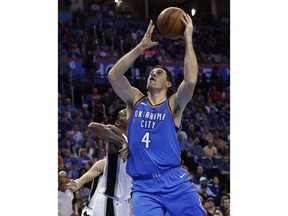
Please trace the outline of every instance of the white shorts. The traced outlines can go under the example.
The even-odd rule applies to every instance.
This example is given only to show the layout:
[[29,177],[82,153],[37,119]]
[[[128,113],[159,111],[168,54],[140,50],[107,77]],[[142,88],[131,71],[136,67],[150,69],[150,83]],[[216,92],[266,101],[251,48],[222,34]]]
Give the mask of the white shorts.
[[[89,204],[89,207],[85,207],[82,211],[82,212],[81,216],[106,216],[107,207],[109,208],[107,205],[107,200],[110,199],[112,199],[100,193],[98,193],[95,198],[93,202]],[[131,215],[130,212],[130,206],[128,202],[129,201],[121,201],[113,200],[113,204],[115,216],[127,216]]]

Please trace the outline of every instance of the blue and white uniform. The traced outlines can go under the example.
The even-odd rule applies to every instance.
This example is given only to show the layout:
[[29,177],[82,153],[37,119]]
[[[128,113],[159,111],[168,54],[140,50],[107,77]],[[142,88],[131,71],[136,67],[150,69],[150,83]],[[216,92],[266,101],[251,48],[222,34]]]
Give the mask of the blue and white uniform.
[[131,113],[128,123],[128,139],[129,155],[126,168],[127,173],[132,177],[132,204],[131,202],[133,216],[147,216],[151,215],[155,216],[166,215],[177,216],[181,215],[194,216],[203,216],[207,214],[201,205],[197,194],[189,180],[187,171],[180,167],[181,155],[175,126],[169,105],[167,100],[160,104],[154,106],[149,102],[147,98],[141,98],[135,105]]
[[[121,155],[119,153],[109,154],[109,152],[105,158],[105,164],[103,174],[99,178],[99,180],[95,179],[93,181],[92,188],[92,192],[89,198],[90,199],[87,207],[84,208],[82,212],[82,216],[126,216],[130,215],[130,208],[129,203],[131,188],[131,183],[132,179],[126,172],[126,165],[127,161],[123,162]],[[123,134],[121,135],[127,140],[126,136]],[[95,187],[96,183],[97,185],[96,190]]]

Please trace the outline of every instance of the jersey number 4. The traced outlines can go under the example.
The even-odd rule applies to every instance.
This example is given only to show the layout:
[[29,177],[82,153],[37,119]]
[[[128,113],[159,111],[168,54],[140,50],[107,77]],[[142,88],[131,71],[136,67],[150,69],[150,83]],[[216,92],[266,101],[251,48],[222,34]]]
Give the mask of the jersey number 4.
[[149,148],[149,143],[151,142],[150,137],[150,133],[148,132],[147,131],[143,137],[142,136],[141,142],[145,143],[145,148]]

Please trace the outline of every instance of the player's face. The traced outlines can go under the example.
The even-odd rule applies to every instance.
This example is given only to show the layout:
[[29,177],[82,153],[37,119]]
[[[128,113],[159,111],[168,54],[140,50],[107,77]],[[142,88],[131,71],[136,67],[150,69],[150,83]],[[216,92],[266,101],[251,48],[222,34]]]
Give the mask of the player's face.
[[167,80],[167,76],[166,71],[161,68],[154,68],[150,73],[147,82],[147,88],[149,91],[149,87],[159,88],[163,87],[166,84]]
[[120,113],[117,115],[119,115],[119,119],[118,119],[122,127],[126,127],[127,125],[127,109],[124,109],[118,112]]

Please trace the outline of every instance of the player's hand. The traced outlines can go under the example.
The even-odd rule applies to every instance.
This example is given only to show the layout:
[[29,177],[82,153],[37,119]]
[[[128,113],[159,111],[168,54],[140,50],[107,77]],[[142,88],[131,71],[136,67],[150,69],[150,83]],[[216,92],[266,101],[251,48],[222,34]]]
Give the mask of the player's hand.
[[146,32],[140,43],[142,48],[143,49],[145,50],[157,45],[159,45],[159,42],[153,42],[152,40],[152,36],[155,26],[154,27],[153,22],[151,19],[150,22]]
[[123,161],[126,161],[129,155],[128,144],[127,142],[126,142],[122,144],[122,147],[119,151],[122,157]]
[[74,179],[70,179],[69,181],[70,182],[66,184],[67,188],[71,190],[73,192],[74,192],[79,189],[77,183]]
[[185,12],[184,17],[184,18],[181,17],[182,22],[184,23],[186,27],[185,26],[184,37],[183,39],[188,40],[186,39],[191,39],[192,41],[193,27],[193,23],[191,17],[187,14]]

